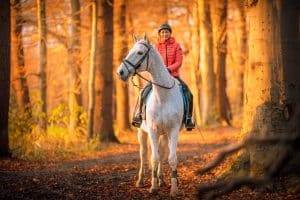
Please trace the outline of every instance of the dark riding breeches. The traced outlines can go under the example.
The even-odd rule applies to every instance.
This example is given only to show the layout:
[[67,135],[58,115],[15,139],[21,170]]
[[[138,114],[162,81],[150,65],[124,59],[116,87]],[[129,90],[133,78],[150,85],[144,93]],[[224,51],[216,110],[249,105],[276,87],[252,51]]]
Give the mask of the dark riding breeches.
[[183,80],[178,77],[174,77],[180,82],[182,89],[182,90],[186,98],[187,102],[187,108],[186,110],[184,122],[188,119],[191,119],[192,118],[193,106],[193,96],[191,92],[188,87]]

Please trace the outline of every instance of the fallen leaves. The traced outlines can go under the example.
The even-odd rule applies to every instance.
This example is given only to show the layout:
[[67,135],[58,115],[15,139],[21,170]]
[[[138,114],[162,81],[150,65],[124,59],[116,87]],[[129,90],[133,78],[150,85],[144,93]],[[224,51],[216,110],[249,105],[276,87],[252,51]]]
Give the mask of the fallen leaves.
[[[31,162],[14,159],[0,161],[0,199],[99,199],[103,200],[124,199],[170,199],[169,195],[170,189],[170,169],[167,163],[165,167],[166,171],[164,176],[167,186],[159,189],[159,195],[153,195],[149,194],[148,190],[150,186],[150,172],[146,173],[147,178],[145,182],[145,187],[136,189],[135,185],[139,164],[139,148],[137,144],[118,144],[102,150],[97,154],[92,155],[70,160],[47,162],[48,161]],[[211,183],[215,181],[217,171],[227,166],[224,164],[214,171],[205,175],[197,176],[195,172],[200,168],[204,166],[215,158],[221,147],[233,141],[234,132],[230,129],[227,134],[225,129],[219,132],[217,128],[216,130],[202,131],[202,135],[209,134],[204,141],[199,137],[199,133],[195,132],[183,133],[179,141],[178,156],[179,163],[178,168],[179,187],[180,193],[176,199],[197,199],[197,185],[204,183]],[[281,190],[265,195],[247,188],[243,188],[221,198],[222,199],[282,199],[286,198],[292,200],[298,197],[294,195],[289,195]]]

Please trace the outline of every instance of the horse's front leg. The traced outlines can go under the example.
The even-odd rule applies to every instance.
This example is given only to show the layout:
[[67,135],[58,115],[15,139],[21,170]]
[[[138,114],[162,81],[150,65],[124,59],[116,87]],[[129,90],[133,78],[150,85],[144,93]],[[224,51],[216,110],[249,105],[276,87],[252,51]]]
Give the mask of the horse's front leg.
[[177,195],[178,193],[178,187],[177,170],[177,162],[178,164],[176,152],[177,148],[178,139],[178,135],[179,129],[178,131],[174,131],[170,132],[169,139],[169,148],[170,150],[168,160],[172,171],[171,172],[171,188],[170,195],[173,197]]
[[138,139],[140,146],[140,167],[138,175],[138,179],[136,183],[136,187],[143,187],[144,185],[145,168],[147,157],[147,133],[139,129],[138,132]]
[[151,156],[152,174],[151,183],[151,187],[149,191],[150,193],[154,193],[154,194],[158,193],[158,167],[159,161],[158,144],[158,134],[155,132],[150,130],[149,135],[150,142],[152,154]]
[[162,187],[166,186],[166,184],[163,177],[165,176],[163,175],[165,170],[164,168],[165,166],[165,162],[167,159],[168,142],[168,138],[167,134],[163,134],[165,135],[161,135],[159,139],[159,151],[160,161],[158,167],[158,178],[159,186]]

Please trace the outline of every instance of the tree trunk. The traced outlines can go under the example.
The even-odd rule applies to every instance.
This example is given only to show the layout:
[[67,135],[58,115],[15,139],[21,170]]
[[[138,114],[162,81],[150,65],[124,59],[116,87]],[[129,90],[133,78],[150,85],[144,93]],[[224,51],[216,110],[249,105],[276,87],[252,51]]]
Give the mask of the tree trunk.
[[195,3],[191,5],[193,19],[192,32],[192,46],[193,64],[191,77],[192,79],[192,83],[191,88],[193,92],[194,100],[194,110],[195,120],[196,124],[201,124],[201,117],[200,98],[200,94],[198,84],[201,80],[200,76],[201,76],[199,68],[200,52],[200,42],[199,44],[200,38],[199,21],[198,4],[196,1]]
[[244,72],[247,56],[247,41],[245,9],[244,5],[242,0],[234,0],[228,1],[228,5],[227,30],[227,38],[227,45],[228,53],[226,59],[226,72],[228,84],[227,92],[230,103],[231,106],[234,126],[240,126],[241,122],[242,111],[243,103],[243,90],[244,86],[243,82]]
[[[299,60],[298,15],[299,2],[291,0],[287,1],[265,1],[261,0],[250,5],[248,9],[249,33],[249,61],[246,68],[245,81],[245,92],[242,136],[265,137],[279,136],[288,137],[299,136],[299,96],[300,87],[298,75],[300,74],[299,68],[300,64]],[[260,177],[268,175],[266,171],[280,161],[287,152],[295,159],[299,168],[299,153],[291,151],[292,145],[277,146],[261,145],[256,145],[248,149],[248,153],[250,166],[249,171],[251,176]]]
[[97,44],[98,49],[97,54],[98,56],[96,66],[95,88],[96,92],[95,105],[95,115],[94,117],[95,121],[94,128],[95,132],[99,134],[99,138],[101,142],[117,142],[117,138],[114,134],[113,123],[113,115],[112,111],[113,105],[112,99],[113,95],[113,78],[112,74],[113,68],[113,60],[112,56],[113,48],[113,20],[113,10],[112,5],[110,5],[108,1],[100,1],[97,6],[98,12],[98,25],[99,40]]
[[88,88],[88,92],[89,96],[88,101],[88,140],[93,138],[94,129],[93,131],[94,123],[94,118],[95,106],[94,108],[95,102],[95,86],[94,88],[95,80],[95,62],[96,54],[97,34],[97,1],[93,1],[91,7],[92,14],[91,19],[92,23],[91,24],[92,29],[91,34],[91,43],[90,64],[89,71]]
[[0,7],[0,28],[1,26],[0,33],[0,71],[1,71],[0,76],[0,134],[0,157],[9,157],[10,155],[9,149],[8,126],[9,99],[10,93],[10,41],[11,43],[10,34],[10,1],[6,0],[1,2]]
[[227,46],[227,32],[226,28],[227,8],[227,1],[218,0],[210,1],[210,10],[212,22],[213,36],[213,56],[214,70],[216,74],[216,107],[217,117],[220,122],[226,121],[227,125],[231,125],[231,113],[229,101],[226,92],[226,72],[225,66]]
[[39,56],[39,91],[40,95],[41,105],[37,106],[39,107],[39,128],[42,132],[43,131],[47,130],[47,55],[46,40],[47,42],[46,33],[46,4],[45,0],[37,0],[37,12],[38,30],[38,34]]
[[[114,71],[115,71],[127,54],[128,50],[127,45],[126,18],[126,0],[115,0],[113,9],[114,9],[113,23],[114,25],[114,42],[113,46],[114,64]],[[121,81],[115,80],[116,86],[116,118],[117,132],[125,131],[130,129],[129,114],[129,97],[128,84]]]
[[[300,71],[300,59],[299,54],[300,50],[299,29],[299,14],[300,2],[296,0],[281,0],[280,29],[281,47],[281,51],[277,53],[282,56],[282,65],[283,71],[280,72],[283,73],[282,78],[284,80],[283,85],[284,90],[280,97],[280,102],[283,102],[284,110],[284,120],[282,120],[286,128],[286,132],[292,136],[300,136],[300,81],[299,77]],[[288,167],[294,174],[297,174],[296,177],[299,177],[300,157],[299,151],[293,151],[292,155],[292,159]],[[297,185],[299,189],[299,181]]]
[[207,1],[202,0],[198,0],[199,17],[200,37],[200,60],[201,82],[201,87],[202,91],[201,96],[201,111],[202,121],[203,125],[207,125],[210,119],[214,116],[215,112],[215,84],[215,78],[213,70],[212,44],[211,31],[209,11],[209,5]]
[[23,24],[21,4],[20,0],[13,0],[12,3],[13,8],[12,11],[12,15],[13,17],[11,21],[13,30],[13,37],[14,39],[12,43],[13,48],[12,52],[12,56],[17,59],[17,66],[15,67],[16,71],[14,74],[13,83],[13,87],[15,91],[16,95],[17,103],[20,110],[20,111],[25,112],[23,111],[28,112],[29,116],[31,116],[31,105],[28,86],[26,77],[25,76],[26,72],[25,65],[24,52],[22,32],[23,28]]
[[82,106],[81,93],[81,64],[80,51],[81,53],[80,30],[81,21],[80,14],[80,4],[79,0],[71,0],[71,31],[70,40],[68,48],[68,61],[70,72],[70,80],[69,103],[70,118],[69,127],[69,133],[73,133],[78,125],[79,111],[79,107]]

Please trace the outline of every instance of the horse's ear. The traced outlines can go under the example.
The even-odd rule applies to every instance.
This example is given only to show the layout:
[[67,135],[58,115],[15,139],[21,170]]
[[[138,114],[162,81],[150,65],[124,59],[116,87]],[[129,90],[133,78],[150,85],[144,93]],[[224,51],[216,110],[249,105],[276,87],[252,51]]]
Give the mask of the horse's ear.
[[144,40],[149,46],[150,42],[150,41],[146,33],[144,33]]
[[135,42],[139,41],[139,39],[135,34],[134,32],[132,36],[133,36],[134,43]]

